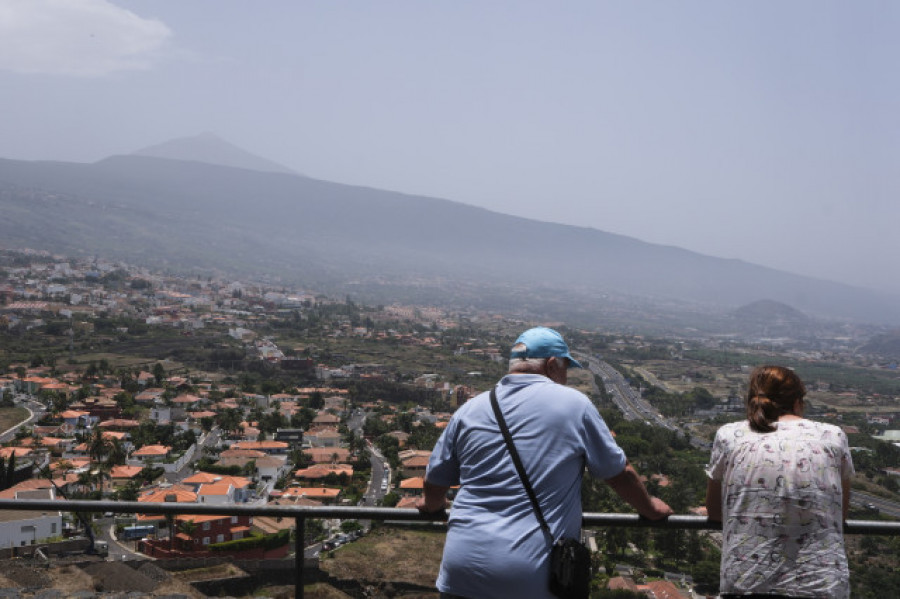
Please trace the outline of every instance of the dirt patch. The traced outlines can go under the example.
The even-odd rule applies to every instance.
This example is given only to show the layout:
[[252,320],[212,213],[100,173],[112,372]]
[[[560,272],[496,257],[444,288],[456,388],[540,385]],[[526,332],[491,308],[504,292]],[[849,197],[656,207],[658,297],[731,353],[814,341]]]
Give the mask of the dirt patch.
[[10,588],[46,588],[52,584],[52,579],[50,570],[33,563],[11,560],[4,560],[0,568],[0,586]]
[[439,568],[444,545],[445,533],[441,531],[427,531],[403,528],[396,529],[380,528],[354,542],[344,546],[333,552],[333,559],[324,555],[320,557],[320,569],[338,579],[353,579],[375,583],[404,583],[433,589]]
[[95,591],[134,591],[146,593],[150,593],[158,586],[157,582],[140,573],[129,566],[120,562],[98,562],[81,567],[85,573],[91,576],[95,583]]
[[172,577],[185,582],[193,582],[247,576],[246,572],[234,565],[229,563],[224,563],[218,565],[204,568],[190,569],[172,573]]
[[68,565],[51,570],[52,576],[51,588],[61,591],[64,596],[69,596],[79,592],[92,592],[96,590],[96,582],[91,576],[75,565]]

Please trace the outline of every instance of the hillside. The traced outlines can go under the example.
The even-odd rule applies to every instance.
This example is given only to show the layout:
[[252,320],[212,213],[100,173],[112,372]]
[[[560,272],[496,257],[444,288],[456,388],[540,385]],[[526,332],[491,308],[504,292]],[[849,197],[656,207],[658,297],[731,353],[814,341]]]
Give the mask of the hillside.
[[146,156],[117,156],[92,164],[0,160],[0,238],[6,247],[30,247],[77,255],[101,255],[169,269],[219,272],[295,283],[375,301],[413,300],[437,303],[450,302],[602,322],[604,306],[620,306],[638,321],[647,302],[680,311],[687,303],[696,314],[707,314],[717,305],[724,310],[765,298],[782,302],[813,316],[900,323],[900,303],[893,297],[840,284],[795,275],[734,260],[725,260],[586,228],[547,223],[510,216],[451,201],[333,183],[289,174]]

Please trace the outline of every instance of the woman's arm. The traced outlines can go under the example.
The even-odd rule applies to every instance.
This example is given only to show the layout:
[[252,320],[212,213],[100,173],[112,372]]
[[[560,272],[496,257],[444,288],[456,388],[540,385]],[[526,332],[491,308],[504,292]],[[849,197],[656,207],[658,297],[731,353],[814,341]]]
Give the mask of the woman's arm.
[[705,502],[709,519],[718,522],[722,522],[722,482],[708,478],[708,482]]
[[850,479],[842,479],[842,517],[845,522],[848,517],[850,505]]

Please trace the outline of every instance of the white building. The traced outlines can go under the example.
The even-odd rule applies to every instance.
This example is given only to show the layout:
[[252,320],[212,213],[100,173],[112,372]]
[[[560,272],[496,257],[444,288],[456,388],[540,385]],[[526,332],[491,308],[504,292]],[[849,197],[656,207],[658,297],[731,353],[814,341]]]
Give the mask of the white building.
[[[36,544],[53,537],[62,536],[63,518],[62,512],[56,511],[33,511],[1,510],[0,515],[0,546],[4,547],[23,546]],[[16,499],[55,499],[52,488],[45,490],[20,492],[16,494]]]

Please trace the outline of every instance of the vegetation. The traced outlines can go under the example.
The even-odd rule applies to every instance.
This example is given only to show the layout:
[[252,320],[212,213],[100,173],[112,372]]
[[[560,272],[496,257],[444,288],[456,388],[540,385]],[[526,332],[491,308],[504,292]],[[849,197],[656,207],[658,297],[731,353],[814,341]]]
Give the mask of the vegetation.
[[228,552],[247,551],[252,549],[261,548],[265,550],[269,550],[284,546],[290,542],[291,531],[286,529],[269,535],[252,535],[245,538],[228,541],[220,543],[215,543],[208,546],[211,551],[218,552]]

